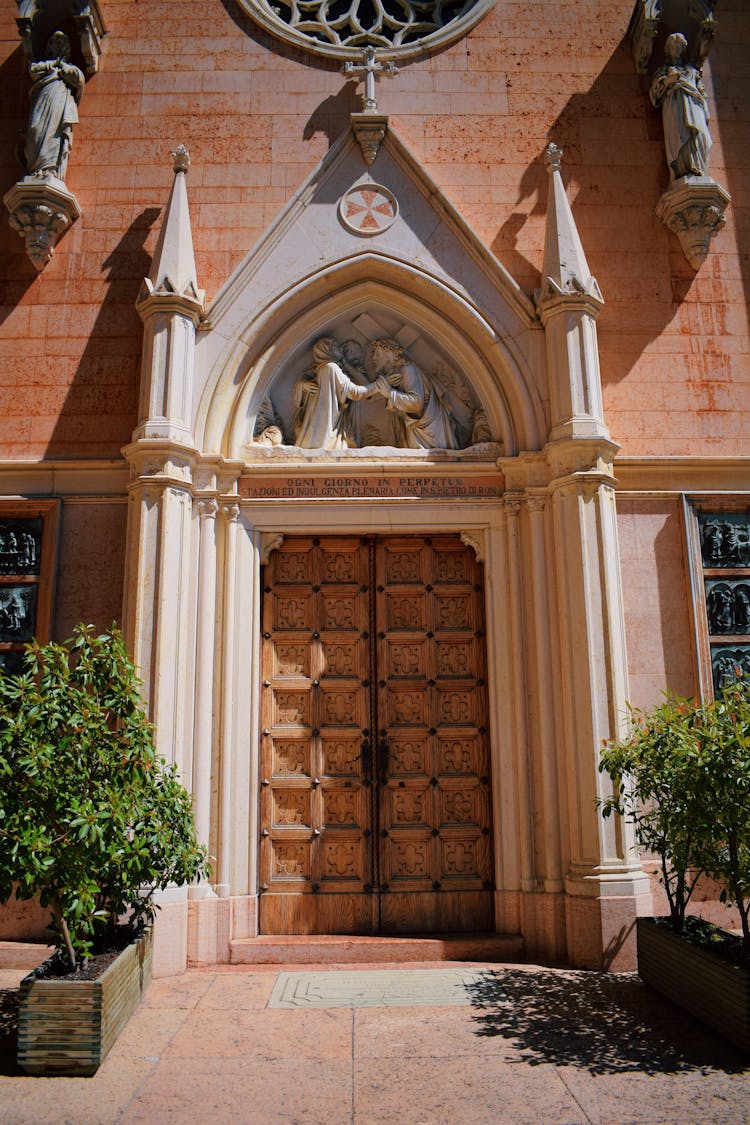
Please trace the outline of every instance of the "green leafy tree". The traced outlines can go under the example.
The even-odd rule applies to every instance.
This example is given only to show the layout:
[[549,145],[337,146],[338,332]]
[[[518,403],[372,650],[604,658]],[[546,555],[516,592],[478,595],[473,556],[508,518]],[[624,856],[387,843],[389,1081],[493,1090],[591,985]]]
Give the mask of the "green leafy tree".
[[74,969],[78,958],[86,958],[124,916],[137,933],[154,914],[154,891],[191,882],[208,873],[207,854],[195,837],[191,798],[180,783],[175,769],[156,753],[152,728],[145,715],[135,669],[117,627],[97,636],[92,627],[80,625],[66,644],[28,645],[21,675],[0,677],[0,899],[40,897],[41,904],[50,909],[56,942]]
[[631,711],[630,733],[622,740],[606,745],[600,757],[600,769],[606,771],[617,785],[617,794],[600,804],[604,817],[618,812],[632,821],[639,845],[659,856],[674,929],[683,930],[686,909],[698,879],[704,871],[721,884],[721,901],[732,901],[740,915],[743,937],[743,955],[750,959],[750,681],[740,679],[727,685],[716,699],[701,704],[671,696],[652,712]]
[[700,752],[699,774],[696,783],[704,799],[706,807],[705,823],[708,829],[700,843],[700,861],[706,872],[722,884],[721,901],[729,900],[736,906],[741,919],[744,958],[750,957],[750,681],[740,680],[727,685],[716,700],[703,706],[699,728]]
[[706,810],[701,801],[700,785],[696,784],[701,756],[701,740],[696,725],[696,708],[692,701],[668,696],[660,706],[648,712],[630,708],[629,733],[624,739],[607,744],[601,753],[599,768],[609,774],[616,786],[615,795],[600,803],[603,815],[622,814],[633,824],[637,842],[642,848],[659,857],[662,881],[667,895],[672,926],[678,932],[683,929],[686,909],[701,873],[700,842],[705,835]]

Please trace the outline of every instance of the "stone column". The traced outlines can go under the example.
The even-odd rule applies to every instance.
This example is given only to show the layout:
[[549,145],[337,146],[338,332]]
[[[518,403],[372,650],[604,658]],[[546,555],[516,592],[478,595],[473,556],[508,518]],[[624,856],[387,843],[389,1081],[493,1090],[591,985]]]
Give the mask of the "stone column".
[[572,963],[587,967],[634,968],[633,928],[636,915],[650,910],[649,882],[634,851],[630,829],[617,818],[605,820],[597,810],[597,802],[611,793],[611,781],[598,771],[598,752],[604,741],[623,732],[627,695],[627,671],[613,477],[595,465],[587,471],[560,475],[552,482],[556,572],[558,577],[558,606],[560,625],[560,660],[563,706],[560,722],[567,782],[567,837],[568,869],[566,874],[568,951]]
[[560,174],[561,150],[550,144],[545,155],[550,179],[542,286],[537,303],[546,336],[551,422],[546,454],[552,499],[562,713],[559,717],[558,753],[563,753],[567,783],[565,876],[568,955],[573,964],[589,967],[634,968],[634,924],[636,915],[650,909],[649,883],[635,855],[627,827],[615,818],[605,821],[597,809],[597,801],[608,794],[609,781],[598,772],[598,755],[602,742],[621,732],[627,702],[627,666],[615,509],[613,461],[619,447],[611,441],[603,415],[596,321],[604,302],[595,278],[591,275]]

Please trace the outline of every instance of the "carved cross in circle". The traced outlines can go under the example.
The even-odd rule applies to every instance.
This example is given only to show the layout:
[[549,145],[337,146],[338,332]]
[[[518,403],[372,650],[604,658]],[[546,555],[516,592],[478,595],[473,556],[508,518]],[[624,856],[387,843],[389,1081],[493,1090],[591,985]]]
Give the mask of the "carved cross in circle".
[[396,210],[394,204],[381,189],[365,187],[348,192],[345,200],[343,218],[352,229],[365,233],[374,233],[387,229],[392,223],[396,215]]

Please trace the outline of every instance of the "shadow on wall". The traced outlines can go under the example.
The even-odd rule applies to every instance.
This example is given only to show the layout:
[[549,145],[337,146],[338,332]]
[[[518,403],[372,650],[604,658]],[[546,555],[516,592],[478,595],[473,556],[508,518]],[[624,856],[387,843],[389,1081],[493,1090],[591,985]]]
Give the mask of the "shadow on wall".
[[[660,115],[652,106],[636,72],[627,39],[608,60],[588,90],[570,98],[549,130],[548,137],[563,149],[562,173],[591,272],[599,282],[606,302],[597,326],[603,361],[602,378],[604,385],[624,379],[652,340],[658,338],[672,319],[696,276],[654,213],[657,202],[668,183]],[[539,285],[541,261],[532,263],[516,248],[520,233],[530,216],[546,216],[549,179],[542,151],[522,176],[515,208],[496,235],[490,248],[514,276],[536,278]]]
[[725,161],[726,187],[732,198],[727,214],[727,226],[734,229],[741,281],[743,288],[745,310],[750,309],[750,209],[747,205],[748,197],[750,138],[747,61],[750,50],[750,21],[748,17],[747,0],[730,0],[721,4],[718,13],[718,30],[709,57],[716,115],[710,125],[714,141],[721,140]]
[[[152,207],[141,212],[103,263],[103,269],[108,271],[106,279],[107,289],[87,338],[87,342],[46,449],[46,457],[71,455],[98,457],[128,441],[137,420],[142,334],[142,327],[135,305],[141,284],[150,269],[151,257],[143,247],[150,230],[161,214],[161,208]],[[73,308],[63,310],[62,316],[75,315],[77,310]]]
[[[0,133],[0,199],[25,173],[18,156],[28,118],[30,82],[27,75],[26,64],[21,44],[0,64],[0,111],[2,118]],[[0,201],[0,260],[2,272],[0,279],[0,325],[12,313],[39,275],[27,255],[23,239],[9,225],[7,208]]]
[[477,1035],[502,1039],[529,1064],[580,1067],[595,1075],[624,1073],[667,1074],[714,1069],[730,1074],[750,1072],[750,1063],[737,1051],[647,988],[634,974],[609,974],[529,969],[500,969],[487,972],[481,980],[465,985],[477,1014],[473,1018]]

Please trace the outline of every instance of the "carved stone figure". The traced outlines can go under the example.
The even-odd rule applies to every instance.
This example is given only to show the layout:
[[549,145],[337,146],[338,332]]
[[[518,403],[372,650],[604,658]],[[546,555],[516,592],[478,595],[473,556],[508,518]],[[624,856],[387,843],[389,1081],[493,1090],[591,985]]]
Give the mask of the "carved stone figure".
[[82,72],[70,62],[70,46],[68,37],[58,30],[50,37],[46,49],[47,59],[31,63],[29,72],[33,81],[28,129],[25,137],[24,156],[27,173],[41,179],[52,175],[64,181],[72,142],[73,125],[78,122],[77,104],[82,96],[85,81]]
[[324,337],[316,342],[313,348],[314,369],[312,374],[304,376],[298,381],[295,390],[295,403],[297,410],[294,425],[295,444],[303,448],[324,449],[343,449],[355,444],[347,408],[349,402],[364,399],[372,393],[372,385],[358,386],[342,369],[343,354],[341,346],[333,337]]
[[750,594],[747,587],[743,586],[739,586],[735,589],[734,598],[734,629],[735,633],[740,634],[750,633]]
[[707,599],[707,608],[711,633],[731,633],[733,629],[733,598],[730,589],[724,585],[716,585],[711,591]]
[[460,447],[446,392],[420,369],[397,342],[391,339],[380,339],[372,342],[367,348],[367,364],[377,375],[374,386],[376,391],[386,399],[387,409],[396,413],[402,418],[403,438],[398,444],[408,448],[443,449],[456,449]]
[[665,64],[656,72],[649,91],[652,104],[662,109],[663,124],[666,154],[672,180],[687,176],[706,176],[712,141],[708,124],[710,116],[705,92],[699,70],[686,62],[687,40],[681,33],[668,36],[665,45]]

